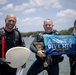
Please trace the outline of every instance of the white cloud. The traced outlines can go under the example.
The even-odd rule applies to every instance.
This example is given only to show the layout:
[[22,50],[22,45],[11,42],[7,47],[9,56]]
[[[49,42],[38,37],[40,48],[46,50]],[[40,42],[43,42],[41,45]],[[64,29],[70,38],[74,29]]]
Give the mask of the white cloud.
[[3,4],[7,3],[7,0],[0,0],[0,5]]
[[76,10],[71,9],[68,9],[61,11],[55,15],[58,17],[67,17],[65,16],[70,17],[76,17]]
[[56,20],[57,18],[56,22],[67,22],[75,18],[76,18],[76,10],[70,9],[65,9],[67,10],[63,10],[57,13],[56,16]]
[[62,8],[61,4],[57,1],[56,0],[52,6],[52,8]]
[[18,25],[24,25],[22,26],[27,25],[38,25],[42,24],[43,20],[41,17],[36,17],[32,18],[28,18],[22,19],[18,18],[17,21],[18,19],[17,23],[18,21]]
[[29,7],[29,3],[24,3],[21,5],[15,6],[14,11],[19,11],[23,10],[28,7]]
[[45,8],[51,7],[54,8],[62,8],[62,6],[60,4],[59,0],[30,0],[30,4],[34,6],[43,6]]
[[69,21],[67,18],[57,18],[55,22],[56,23],[65,23]]
[[6,10],[13,9],[13,4],[10,4],[6,5],[6,6],[2,8],[2,10]]
[[17,21],[17,23],[18,21],[17,26],[19,29],[20,30],[23,32],[27,31],[25,32],[34,31],[38,31],[43,29],[43,22],[44,20],[40,17],[34,17],[30,18],[29,16],[29,18],[25,18],[25,19],[18,18]]
[[[30,4],[34,6],[37,6],[35,5],[40,6],[45,2],[41,2],[44,0],[30,0]],[[42,4],[41,5],[41,3],[42,3]]]
[[22,13],[27,14],[28,14],[36,12],[36,9],[35,8],[31,8],[31,9],[26,10]]
[[41,6],[42,7],[47,8],[51,7],[52,8],[62,8],[62,6],[60,4],[59,0],[29,0],[29,2],[25,3],[24,3],[20,5],[15,6],[14,11],[21,11],[26,9],[39,7]]

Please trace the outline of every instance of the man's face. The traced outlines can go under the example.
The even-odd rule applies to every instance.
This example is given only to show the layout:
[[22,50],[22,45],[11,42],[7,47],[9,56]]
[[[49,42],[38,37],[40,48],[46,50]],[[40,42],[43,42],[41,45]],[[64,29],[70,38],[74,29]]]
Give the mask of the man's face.
[[46,33],[51,33],[53,29],[53,24],[51,20],[47,20],[43,23],[45,24],[43,25]]
[[16,18],[13,16],[12,15],[8,16],[5,20],[6,26],[7,29],[12,30],[14,27],[16,23]]

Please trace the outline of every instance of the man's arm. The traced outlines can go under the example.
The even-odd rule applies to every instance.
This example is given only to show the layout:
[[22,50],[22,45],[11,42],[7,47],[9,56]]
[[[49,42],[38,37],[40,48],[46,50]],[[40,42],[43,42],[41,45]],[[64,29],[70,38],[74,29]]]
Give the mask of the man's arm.
[[31,42],[30,48],[32,52],[37,53],[37,50],[34,44],[34,42],[37,42],[37,37],[35,37],[35,38],[32,43]]

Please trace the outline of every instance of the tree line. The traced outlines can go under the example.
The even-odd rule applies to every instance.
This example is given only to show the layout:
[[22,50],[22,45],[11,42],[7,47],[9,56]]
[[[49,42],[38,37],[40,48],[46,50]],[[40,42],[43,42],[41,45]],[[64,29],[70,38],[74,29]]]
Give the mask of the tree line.
[[[33,37],[37,35],[37,34],[41,32],[42,33],[45,31],[37,31],[33,32],[24,32],[20,34],[24,37]],[[70,28],[66,30],[62,30],[58,31],[61,35],[70,35],[73,31],[73,27]]]

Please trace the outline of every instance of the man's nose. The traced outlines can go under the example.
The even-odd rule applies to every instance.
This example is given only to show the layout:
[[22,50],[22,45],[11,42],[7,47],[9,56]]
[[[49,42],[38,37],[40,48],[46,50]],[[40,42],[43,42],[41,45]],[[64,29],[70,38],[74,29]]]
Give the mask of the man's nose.
[[49,23],[47,26],[48,27],[50,27]]
[[13,24],[13,21],[10,21],[11,24]]

